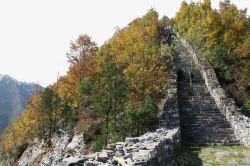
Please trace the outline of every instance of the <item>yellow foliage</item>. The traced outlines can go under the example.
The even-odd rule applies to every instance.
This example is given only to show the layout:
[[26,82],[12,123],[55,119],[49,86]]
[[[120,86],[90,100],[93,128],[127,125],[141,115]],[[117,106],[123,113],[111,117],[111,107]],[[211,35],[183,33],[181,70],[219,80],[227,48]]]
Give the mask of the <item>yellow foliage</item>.
[[17,149],[22,145],[30,143],[30,139],[34,138],[35,135],[43,116],[38,110],[40,97],[39,93],[38,93],[32,97],[29,101],[27,106],[25,110],[18,119],[14,120],[10,125],[4,132],[2,138],[2,143],[3,147],[6,152],[12,152]]
[[101,56],[112,55],[118,67],[122,69],[129,81],[130,91],[129,96],[131,100],[138,101],[142,100],[146,89],[148,89],[153,96],[158,97],[162,96],[164,93],[164,89],[166,85],[166,78],[165,65],[163,60],[160,54],[160,40],[158,32],[158,14],[154,10],[150,10],[145,16],[141,18],[137,18],[126,27],[122,29],[117,31],[113,38],[112,38],[101,48],[100,52]]

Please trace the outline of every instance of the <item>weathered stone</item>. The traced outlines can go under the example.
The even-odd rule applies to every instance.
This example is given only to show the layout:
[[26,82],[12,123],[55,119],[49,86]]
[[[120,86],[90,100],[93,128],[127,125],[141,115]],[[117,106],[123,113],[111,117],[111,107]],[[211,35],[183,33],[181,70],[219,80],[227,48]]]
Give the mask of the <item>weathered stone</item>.
[[108,144],[106,148],[105,149],[109,150],[113,150],[117,147],[116,146],[115,144]]
[[97,155],[97,153],[93,153],[93,154],[84,155],[83,158],[90,159],[95,159]]
[[97,166],[104,165],[104,163],[97,161],[86,161],[84,164],[84,166]]
[[126,165],[125,164],[125,161],[123,157],[113,157],[113,160],[117,162],[119,166],[119,164],[122,166]]
[[82,161],[82,159],[81,158],[71,157],[67,157],[69,158],[65,158],[62,160],[63,164],[63,165],[68,166],[71,164],[76,163],[80,161]]
[[108,153],[104,151],[102,151],[99,155],[98,153],[96,160],[99,161],[103,162],[104,164],[108,159]]
[[125,143],[128,144],[135,144],[140,141],[139,140],[137,137],[132,138],[134,137],[130,138],[132,137],[128,138],[126,138]]
[[133,165],[133,162],[131,158],[127,158],[125,161],[126,165],[131,166]]
[[133,157],[133,154],[131,153],[126,153],[124,157],[124,159],[131,158]]
[[117,142],[116,145],[121,145],[123,146],[127,143],[123,142]]

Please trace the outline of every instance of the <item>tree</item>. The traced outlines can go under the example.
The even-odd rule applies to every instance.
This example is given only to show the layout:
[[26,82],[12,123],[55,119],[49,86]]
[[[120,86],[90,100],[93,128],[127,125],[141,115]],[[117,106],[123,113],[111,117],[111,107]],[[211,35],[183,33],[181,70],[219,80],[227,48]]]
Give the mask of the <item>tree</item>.
[[248,31],[250,31],[250,16],[248,16],[247,23]]
[[[145,96],[143,101],[139,103],[138,107],[128,110],[129,117],[130,121],[130,123],[132,123],[131,127],[132,133],[133,135],[137,136],[141,135],[144,131],[147,131],[153,128],[154,127],[156,122],[157,122],[157,118],[158,108],[154,100],[151,96],[148,90],[145,91]],[[134,132],[135,131],[137,132]]]
[[83,93],[85,93],[91,95],[91,102],[96,110],[102,115],[104,123],[104,133],[106,141],[104,142],[107,144],[109,136],[110,131],[111,131],[110,127],[112,123],[111,122],[111,118],[112,116],[115,123],[115,128],[116,126],[116,119],[118,114],[122,111],[123,111],[127,98],[127,81],[124,75],[121,70],[117,68],[112,56],[107,56],[104,60],[103,69],[100,75],[97,76],[84,82],[81,87]]
[[67,101],[66,101],[63,106],[62,113],[61,111],[61,116],[65,122],[64,123],[64,127],[65,129],[67,125],[71,125],[72,121],[72,117],[73,119],[72,114],[72,109]]
[[230,3],[230,1],[226,1],[224,2],[220,2],[220,8],[219,10],[222,23],[222,24],[224,28],[224,42],[229,46],[234,49],[237,48],[238,45],[243,42],[244,38],[247,33],[247,24],[246,20],[247,20],[246,14],[246,10],[238,10],[236,6],[235,5]]
[[92,41],[90,37],[87,35],[80,35],[75,42],[71,42],[70,46],[70,50],[67,54],[68,60],[70,64],[68,74],[65,79],[65,81],[67,84],[67,93],[70,93],[72,103],[80,112],[81,110],[82,112],[84,103],[79,103],[84,101],[80,98],[83,97],[79,95],[79,86],[80,82],[84,81],[84,79],[90,76],[95,74],[97,71],[98,57],[96,56],[97,52],[97,47],[96,43]]
[[175,26],[175,22],[174,18],[169,19],[168,17],[164,15],[159,21],[159,26],[164,27],[170,26],[173,27]]
[[190,18],[189,17],[189,8],[188,4],[184,1],[183,1],[179,10],[176,15],[176,19],[178,30],[181,35],[183,35],[187,32]]
[[159,27],[158,14],[155,10],[151,9],[144,17],[136,19],[132,22],[126,27],[116,32],[116,33],[105,45],[100,48],[100,52],[101,56],[112,55],[115,62],[118,68],[121,69],[127,78],[129,83],[129,98],[131,103],[143,100],[145,90],[149,89],[152,94],[159,97],[164,95],[165,89],[167,83],[166,78],[164,61],[161,56],[160,49],[161,41],[159,31]]
[[52,86],[47,86],[49,87],[46,87],[41,96],[41,111],[45,113],[48,119],[49,127],[49,134],[48,136],[50,140],[52,133],[53,117],[52,119],[53,113],[53,91]]
[[8,128],[6,128],[2,135],[1,143],[4,149],[4,151],[9,153],[15,155],[16,152],[24,150],[23,147],[25,147],[29,144],[33,142],[32,141],[37,135],[37,133],[40,133],[39,127],[43,119],[43,115],[38,110],[39,105],[40,107],[40,92],[37,92],[36,94],[29,99],[26,106],[24,111],[23,112],[20,117],[12,121]]

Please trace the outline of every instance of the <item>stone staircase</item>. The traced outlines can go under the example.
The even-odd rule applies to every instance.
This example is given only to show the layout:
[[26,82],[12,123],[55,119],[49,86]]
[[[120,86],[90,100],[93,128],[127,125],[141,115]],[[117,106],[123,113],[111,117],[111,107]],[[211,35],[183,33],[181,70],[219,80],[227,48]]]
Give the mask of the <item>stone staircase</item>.
[[[215,101],[211,96],[207,88],[204,80],[199,70],[192,65],[192,61],[189,59],[187,55],[184,56],[180,54],[178,61],[179,62],[178,83],[177,87],[178,95],[178,99],[180,115],[180,120],[182,139],[183,143],[192,146],[206,146],[229,145],[239,145],[239,141],[235,138],[233,130],[230,125],[227,121],[225,117],[220,112],[216,105]],[[182,53],[186,55],[185,50],[182,50]],[[192,72],[192,82],[190,76]]]

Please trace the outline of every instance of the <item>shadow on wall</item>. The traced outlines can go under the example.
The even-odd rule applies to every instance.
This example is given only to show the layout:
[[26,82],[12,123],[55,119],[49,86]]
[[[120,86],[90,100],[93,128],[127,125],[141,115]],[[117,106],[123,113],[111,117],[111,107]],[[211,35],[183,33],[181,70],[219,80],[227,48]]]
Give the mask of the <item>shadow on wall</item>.
[[185,147],[187,148],[182,148],[181,151],[178,152],[177,157],[176,157],[174,162],[174,166],[201,166],[203,165],[202,162],[201,158],[199,158],[199,154],[202,148],[198,147],[193,148]]

